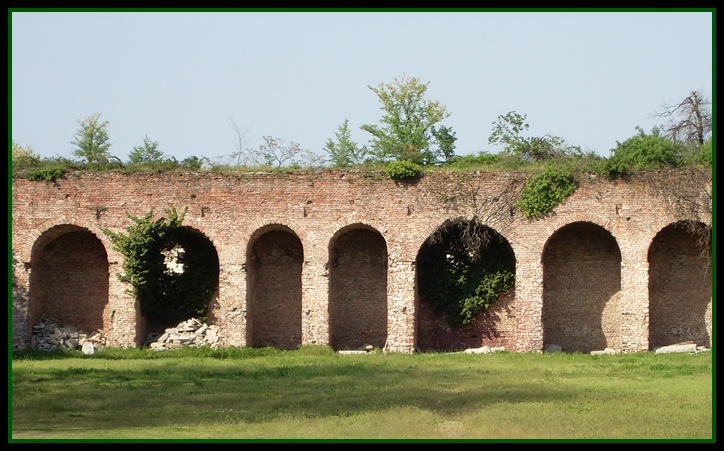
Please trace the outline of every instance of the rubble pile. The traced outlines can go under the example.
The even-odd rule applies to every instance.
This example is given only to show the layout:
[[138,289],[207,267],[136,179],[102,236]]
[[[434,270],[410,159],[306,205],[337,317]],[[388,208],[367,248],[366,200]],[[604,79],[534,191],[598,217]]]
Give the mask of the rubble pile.
[[37,349],[51,352],[60,348],[66,350],[89,349],[92,344],[93,349],[98,349],[106,345],[106,338],[102,331],[96,331],[90,334],[81,330],[77,330],[75,326],[64,326],[56,319],[44,316],[43,315],[33,328],[33,333],[31,341],[31,349]]
[[[107,338],[103,331],[96,331],[92,333],[87,333],[71,325],[63,326],[59,320],[43,315],[33,328],[33,333],[31,341],[31,348],[51,352],[59,349],[72,350],[81,350],[87,354],[91,354],[107,345]],[[205,324],[194,318],[179,323],[176,327],[166,329],[163,334],[150,333],[143,344],[158,352],[186,346],[202,346],[206,345],[216,348],[221,346],[221,334],[218,326]]]
[[220,332],[218,326],[214,325],[208,325],[194,318],[178,323],[177,327],[167,328],[163,334],[153,333],[149,334],[144,344],[157,351],[164,351],[168,349],[173,349],[185,346],[202,346],[206,345],[215,348],[220,347]]

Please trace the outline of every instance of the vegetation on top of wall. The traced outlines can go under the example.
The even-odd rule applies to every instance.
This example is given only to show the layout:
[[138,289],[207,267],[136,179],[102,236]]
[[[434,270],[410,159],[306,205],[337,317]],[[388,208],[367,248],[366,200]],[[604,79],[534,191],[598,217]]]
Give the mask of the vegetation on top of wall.
[[39,181],[43,180],[48,181],[54,181],[59,178],[63,177],[66,171],[65,168],[58,166],[50,166],[50,167],[34,169],[28,170],[25,174],[25,178],[32,181]]
[[405,160],[400,161],[393,161],[387,164],[385,168],[385,173],[387,177],[393,180],[399,181],[411,178],[417,176],[421,172],[422,168],[421,166],[411,161]]
[[679,167],[683,162],[682,157],[684,146],[678,142],[672,141],[661,135],[660,128],[654,127],[650,134],[646,134],[642,128],[636,127],[638,134],[618,144],[612,151],[612,155],[607,161],[605,167],[606,172],[611,175],[621,175],[637,170],[647,170]]

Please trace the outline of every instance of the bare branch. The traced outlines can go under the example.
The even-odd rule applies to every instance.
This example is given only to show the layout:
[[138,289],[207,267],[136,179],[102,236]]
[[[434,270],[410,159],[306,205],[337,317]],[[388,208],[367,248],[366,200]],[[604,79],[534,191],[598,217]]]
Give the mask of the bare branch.
[[261,164],[260,155],[253,149],[249,148],[250,138],[249,134],[251,130],[251,125],[242,124],[240,125],[235,122],[231,116],[229,116],[229,126],[235,133],[237,140],[235,147],[236,151],[229,156],[229,161],[231,162],[235,161],[236,166],[255,166]]
[[663,111],[654,115],[653,118],[660,118],[668,120],[669,124],[665,131],[671,140],[688,144],[702,145],[710,135],[712,131],[712,120],[711,101],[703,95],[701,91],[697,90],[691,92],[686,98],[676,105],[661,104]]
[[457,214],[456,218],[447,221],[434,232],[430,238],[432,243],[440,242],[446,233],[453,228],[459,228],[462,242],[467,252],[472,256],[477,256],[481,250],[486,248],[490,239],[491,228],[501,233],[511,225],[515,217],[515,203],[518,198],[525,182],[514,176],[494,191],[485,191],[480,179],[468,174],[460,174],[455,178],[455,183],[444,192],[437,193],[442,202],[447,214]]

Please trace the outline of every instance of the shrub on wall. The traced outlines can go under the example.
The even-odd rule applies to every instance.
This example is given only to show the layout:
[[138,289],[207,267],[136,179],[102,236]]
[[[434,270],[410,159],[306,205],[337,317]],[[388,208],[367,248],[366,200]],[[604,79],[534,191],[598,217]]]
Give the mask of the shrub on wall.
[[393,180],[402,180],[414,177],[421,171],[421,166],[410,161],[404,160],[400,161],[393,161],[388,164],[385,169],[385,173],[387,177]]
[[684,146],[661,135],[661,131],[658,127],[653,128],[650,134],[646,134],[640,127],[636,127],[638,134],[616,145],[606,165],[606,171],[609,175],[614,176],[628,173],[632,171],[670,168],[677,167],[682,163],[681,159]]
[[42,168],[31,170],[25,173],[25,178],[32,181],[54,181],[59,178],[63,177],[65,173],[65,169],[61,167],[49,167],[45,168]]
[[576,185],[573,177],[570,173],[552,167],[548,167],[539,175],[531,178],[527,180],[520,197],[520,199],[516,204],[526,217],[540,217],[545,215],[576,191]]

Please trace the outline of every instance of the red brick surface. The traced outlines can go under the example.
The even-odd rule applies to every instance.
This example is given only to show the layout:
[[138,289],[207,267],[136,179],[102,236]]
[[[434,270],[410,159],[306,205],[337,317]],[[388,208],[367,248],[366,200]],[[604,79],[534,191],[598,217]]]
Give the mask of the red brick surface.
[[[215,248],[219,259],[219,288],[209,307],[209,320],[221,327],[225,345],[274,345],[290,349],[299,344],[331,344],[345,348],[368,342],[391,351],[411,352],[417,347],[444,349],[498,345],[517,351],[541,350],[550,341],[583,352],[608,345],[624,351],[642,350],[674,340],[694,340],[706,346],[711,335],[711,269],[693,256],[691,240],[663,230],[677,221],[664,202],[646,183],[584,179],[575,193],[544,219],[527,219],[517,212],[511,222],[489,224],[509,241],[516,260],[516,287],[469,331],[445,332],[444,318],[436,317],[415,297],[415,257],[426,238],[447,219],[472,214],[464,206],[454,212],[442,199],[459,190],[461,173],[438,171],[406,184],[387,180],[381,171],[321,170],[305,172],[220,174],[207,172],[154,174],[72,173],[54,182],[34,182],[15,177],[12,182],[13,350],[28,347],[31,326],[42,313],[56,315],[61,322],[108,331],[111,345],[135,345],[145,339],[145,320],[117,277],[123,260],[102,231],[103,227],[122,233],[131,223],[126,214],[142,217],[153,207],[158,218],[167,207],[189,208],[184,225],[205,236]],[[491,200],[512,180],[521,179],[521,173],[466,172],[466,183]],[[668,172],[664,177],[687,177],[685,172]]]

